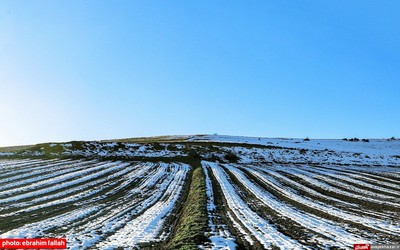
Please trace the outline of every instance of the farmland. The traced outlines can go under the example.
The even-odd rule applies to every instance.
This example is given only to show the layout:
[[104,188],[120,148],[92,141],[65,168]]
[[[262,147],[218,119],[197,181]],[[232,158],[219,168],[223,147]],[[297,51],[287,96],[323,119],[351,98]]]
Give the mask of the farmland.
[[68,249],[114,249],[118,248],[161,249],[316,249],[335,248],[350,249],[354,243],[370,243],[379,244],[400,243],[400,142],[396,140],[376,140],[354,142],[339,140],[327,140],[277,139],[219,136],[183,136],[177,137],[144,138],[90,142],[50,143],[0,151],[0,238],[25,237],[66,237]]

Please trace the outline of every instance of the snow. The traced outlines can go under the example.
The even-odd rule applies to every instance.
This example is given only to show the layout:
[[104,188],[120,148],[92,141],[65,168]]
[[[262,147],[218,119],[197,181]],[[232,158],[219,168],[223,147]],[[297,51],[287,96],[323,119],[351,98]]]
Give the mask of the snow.
[[[321,234],[330,239],[335,241],[340,244],[345,244],[341,247],[349,247],[355,242],[362,240],[362,239],[355,235],[348,232],[343,228],[328,220],[307,213],[296,209],[279,200],[271,194],[263,190],[250,181],[239,169],[228,165],[223,165],[228,169],[238,178],[240,182],[254,194],[262,202],[280,214],[291,219],[301,225],[305,227]],[[327,241],[321,237],[318,241],[326,243],[323,245],[332,244],[332,241]],[[304,198],[302,201],[306,201]]]
[[[157,165],[151,164],[145,164],[139,168],[135,168],[134,172],[128,174],[128,178],[133,182],[141,179],[139,186],[143,187],[143,192],[134,192],[120,199],[116,202],[106,203],[99,206],[104,213],[95,214],[93,218],[88,218],[88,222],[81,227],[73,228],[67,234],[75,235],[75,239],[70,245],[72,249],[80,249],[85,246],[89,248],[99,248],[104,249],[111,248],[115,245],[122,244],[119,246],[133,246],[145,239],[161,240],[163,238],[156,238],[163,226],[163,222],[165,218],[170,212],[180,194],[184,179],[190,166],[182,164],[166,164],[162,163]],[[137,237],[132,241],[126,238],[124,242],[119,243],[119,237],[131,237]],[[161,169],[162,175],[154,175],[151,169],[156,170]],[[117,187],[125,186],[127,184],[125,181]],[[148,186],[149,178],[154,185]],[[105,234],[110,236],[106,238],[103,238]],[[169,232],[163,231],[164,236]]]
[[[1,179],[0,183],[8,183],[1,186],[0,190],[5,190],[13,187],[20,186],[26,186],[29,184],[54,177],[65,173],[69,173],[81,169],[86,168],[90,164],[95,162],[94,160],[92,161],[84,161],[86,162],[78,161],[72,161],[74,162],[68,161],[66,162],[62,161],[57,163],[51,164],[45,164],[39,167],[29,167],[26,171],[25,169],[18,171],[14,171],[17,175],[7,178]],[[19,174],[23,172],[27,172],[28,173]],[[0,194],[1,197],[1,191]]]
[[[382,200],[382,199],[373,198],[365,196],[365,193],[358,194],[340,189],[329,184],[333,181],[323,176],[309,172],[303,169],[298,168],[294,168],[280,167],[281,170],[299,177],[308,182],[320,188],[337,193],[354,198],[379,204],[388,204],[395,207],[400,207],[400,204],[392,202]],[[338,181],[333,183],[337,185],[342,185]],[[348,188],[348,185],[343,186]]]
[[[43,195],[37,198],[28,201],[15,203],[16,204],[10,204],[8,208],[18,207],[20,209],[10,214],[4,214],[0,215],[2,217],[12,216],[17,213],[28,212],[32,211],[46,207],[82,200],[87,197],[92,196],[102,191],[106,188],[112,184],[107,182],[107,181],[119,178],[124,175],[133,170],[128,167],[129,163],[126,163],[121,166],[123,168],[112,174],[94,181],[88,182],[82,185],[49,195]],[[101,184],[100,188],[97,186]],[[100,198],[98,195],[96,199]],[[40,205],[33,205],[38,204]]]
[[2,165],[0,168],[0,172],[4,178],[5,177],[11,175],[11,176],[15,176],[15,179],[11,179],[9,180],[14,180],[19,178],[20,177],[22,173],[27,173],[28,171],[28,175],[31,172],[32,168],[36,169],[40,169],[45,168],[49,166],[57,166],[67,162],[71,162],[73,160],[31,160],[33,161],[22,162],[18,161],[14,164],[12,160],[11,163]]
[[[250,170],[251,173],[255,175],[268,185],[274,188],[287,197],[300,203],[310,207],[327,213],[346,220],[355,222],[371,228],[395,235],[400,235],[400,225],[393,225],[389,222],[385,222],[385,221],[347,213],[341,210],[329,205],[321,203],[311,199],[308,199],[282,188],[275,184],[276,183],[272,178],[260,173],[259,171]],[[286,206],[282,202],[274,200],[271,196],[267,196],[267,193],[262,191],[248,180],[239,170],[230,166],[226,166],[242,180],[243,180],[246,186],[248,186],[254,192],[258,194],[257,196],[264,202],[271,207],[274,205],[274,209],[278,211]],[[315,218],[320,222],[324,222],[326,229],[318,225],[319,232],[326,235],[335,234],[335,228],[339,228],[334,223],[327,220],[313,216]],[[297,214],[297,211],[290,209],[287,211],[281,211],[284,216],[292,217]],[[343,240],[351,237],[347,235],[335,235],[337,241],[347,242]],[[297,216],[302,220],[298,222],[302,225],[307,226],[307,222],[303,222],[309,215]],[[352,238],[353,242],[356,239]],[[329,227],[325,225],[330,224]]]
[[211,246],[205,249],[236,249],[237,245],[236,245],[234,236],[229,232],[227,225],[221,224],[215,225],[213,220],[216,215],[216,206],[214,202],[214,197],[211,180],[208,174],[207,168],[203,162],[202,167],[205,174],[206,184],[207,203],[208,217],[209,215],[208,225],[210,229],[211,236],[209,238],[211,242]]
[[[396,200],[399,205],[400,203],[400,198],[396,198],[396,196],[400,196],[400,190],[394,190],[378,186],[379,185],[373,185],[367,182],[360,180],[355,179],[357,178],[366,179],[356,174],[352,174],[351,177],[346,176],[346,173],[338,173],[338,172],[326,169],[313,168],[311,171],[312,173],[316,173],[315,177],[319,179],[323,180],[329,183],[333,183],[346,189],[352,190],[356,192],[362,193],[370,196],[377,197],[384,199],[392,199]],[[334,180],[343,180],[352,183],[357,184],[363,187],[369,188],[375,191],[371,191],[359,188],[340,182]],[[393,195],[380,194],[381,193],[376,191],[388,193]]]
[[281,247],[285,249],[304,249],[304,247],[298,242],[284,235],[277,230],[274,226],[270,224],[256,213],[249,208],[245,201],[243,201],[235,191],[234,187],[229,182],[226,175],[222,169],[218,165],[211,162],[206,162],[205,164],[212,169],[213,173],[221,187],[230,209],[252,235],[266,248],[268,248],[273,244]]
[[[15,187],[11,191],[22,188],[25,193],[0,200],[3,203],[18,200],[19,202],[9,204],[4,211],[15,208],[10,214],[2,212],[1,217],[7,218],[50,206],[74,203],[72,211],[37,222],[30,223],[4,233],[0,236],[9,237],[49,237],[53,234],[45,233],[55,229],[66,229],[70,249],[91,248],[97,244],[96,248],[105,248],[116,244],[123,247],[136,245],[141,242],[156,240],[165,240],[169,233],[169,229],[164,224],[165,219],[171,212],[180,196],[186,176],[190,168],[189,165],[179,163],[169,164],[162,163],[158,164],[145,163],[133,166],[129,163],[113,162],[96,163],[92,162],[75,162],[70,165],[72,172],[66,173],[61,172],[58,176],[51,173],[55,169],[49,168],[48,185],[42,185],[41,181],[35,182],[28,182],[25,186]],[[133,189],[120,199],[104,203],[100,201],[138,181],[138,189]],[[102,192],[109,187],[113,188],[106,193]],[[82,170],[76,165],[87,166]],[[106,240],[103,238],[105,234],[110,235]],[[35,198],[26,200],[24,199],[33,197]],[[38,171],[43,171],[42,167]]]
[[104,143],[96,142],[85,142],[86,150],[78,150],[71,148],[65,148],[65,152],[63,152],[63,155],[68,156],[93,156],[110,157],[114,157],[133,158],[138,156],[143,157],[172,157],[186,155],[184,151],[180,150],[180,147],[176,147],[176,150],[169,150],[165,148],[170,144],[167,143],[159,145],[165,147],[164,150],[154,149],[153,145],[149,144],[127,143],[123,143],[119,145],[115,142]]
[[[292,186],[294,186],[315,196],[317,196],[327,200],[331,200],[335,202],[337,204],[342,204],[346,206],[355,207],[359,207],[358,205],[343,201],[326,195],[320,193],[314,190],[296,182],[282,175],[277,172],[271,171],[265,171],[269,174],[278,179],[282,180]],[[275,180],[270,178],[267,179],[272,182],[281,188],[281,184]],[[259,170],[263,171],[263,169],[261,168],[256,168]],[[263,176],[265,178],[267,178],[264,174]],[[251,172],[254,174],[259,175],[253,172]]]
[[92,206],[84,208],[80,209],[77,209],[67,213],[52,217],[48,219],[33,223],[28,223],[25,225],[16,229],[0,234],[0,238],[28,238],[45,237],[48,230],[55,228],[59,228],[70,223],[81,219],[96,211],[98,209]]
[[[94,167],[77,171],[72,173],[62,174],[64,175],[57,176],[48,180],[41,181],[24,186],[14,189],[2,192],[0,192],[0,196],[7,196],[9,198],[0,198],[0,204],[3,204],[17,201],[28,198],[33,197],[51,192],[64,188],[87,181],[93,178],[95,178],[109,172],[117,170],[127,165],[116,163],[112,163],[100,164]],[[37,189],[43,186],[49,186],[49,187],[29,192],[28,191],[32,189]],[[9,196],[15,193],[20,193],[22,194],[17,194],[10,197]],[[80,176],[84,176],[85,177],[76,178]],[[92,172],[96,173],[88,174]],[[67,180],[71,180],[67,182]]]
[[[383,168],[385,169],[379,168],[369,168],[359,169],[359,167],[356,171],[354,168],[342,167],[341,167],[329,165],[323,169],[328,169],[328,172],[332,172],[329,170],[334,170],[334,173],[337,173],[338,175],[342,175],[344,174],[349,176],[355,178],[361,179],[366,181],[371,182],[391,188],[400,190],[400,181],[399,181],[376,175],[380,173],[383,174],[387,171],[391,171],[395,169],[391,169]],[[374,172],[377,174],[372,174],[364,172],[366,170],[370,172]],[[398,184],[393,184],[396,183]]]
[[189,165],[181,165],[175,175],[173,180],[161,197],[157,203],[146,209],[144,213],[135,219],[130,221],[123,227],[117,231],[109,238],[99,244],[99,247],[104,248],[113,248],[130,246],[134,246],[141,242],[145,242],[154,241],[162,228],[166,217],[172,210],[181,192],[183,186],[183,182],[189,169]]
[[[246,197],[241,196],[241,187],[234,185],[228,174],[233,174],[249,193],[254,194],[259,205],[271,209],[278,216],[301,226],[309,234],[306,241],[325,247],[334,246],[347,248],[356,242],[389,243],[390,237],[400,237],[400,225],[396,208],[400,210],[400,156],[400,140],[372,139],[368,142],[354,142],[339,140],[312,140],[208,135],[162,137],[166,140],[178,140],[193,142],[224,142],[228,144],[217,144],[209,151],[199,143],[191,148],[204,154],[203,159],[212,156],[227,162],[224,158],[225,154],[231,152],[239,157],[238,163],[218,164],[206,160],[201,163],[205,174],[209,233],[205,232],[211,242],[198,246],[204,249],[234,249],[241,239],[253,245],[258,241],[267,249],[273,244],[285,249],[305,249],[303,238],[298,241],[279,231],[276,225],[264,218],[249,205]],[[0,218],[9,220],[15,216],[39,218],[42,211],[51,213],[65,206],[71,208],[66,212],[47,217],[41,221],[30,223],[8,231],[0,231],[0,237],[31,237],[52,236],[53,229],[68,237],[69,249],[106,249],[139,247],[141,243],[163,241],[170,235],[171,225],[165,225],[165,220],[172,212],[182,192],[189,166],[182,163],[115,162],[94,160],[49,160],[25,159],[21,160],[0,160]],[[150,144],[102,142],[85,142],[85,150],[76,150],[69,144],[55,144],[50,146],[63,146],[66,156],[88,156],[105,160],[101,157],[120,157],[124,160],[137,157],[165,157],[186,156],[185,144],[160,143],[157,150]],[[227,202],[226,215],[234,229],[231,233],[219,216],[214,199],[213,185],[219,185]],[[390,207],[390,211],[362,207],[362,201]],[[376,235],[357,227],[352,223],[371,229]],[[341,196],[358,201],[354,203],[336,198]],[[297,183],[291,176],[301,178],[305,183]],[[41,155],[39,150],[25,156]],[[264,189],[256,183],[261,182],[269,187]],[[245,145],[230,145],[227,143],[240,143]],[[321,219],[323,213],[330,215]],[[217,181],[211,181],[212,175]]]
[[28,159],[25,159],[21,160],[1,160],[0,163],[0,172],[4,172],[4,170],[13,170],[17,169],[22,166],[22,167],[25,166],[33,165],[37,163],[45,163],[49,162],[56,161],[55,159],[53,160],[42,160],[40,159],[36,160]]
[[211,240],[212,248],[210,249],[224,249],[228,250],[232,249],[236,249],[237,246],[234,240],[230,235],[230,233],[225,230],[219,230],[218,235],[215,235],[208,238]]
[[12,152],[0,152],[0,156],[12,156],[16,154]]
[[237,228],[247,242],[249,242],[250,245],[254,245],[254,242],[251,237],[246,231],[238,222],[232,215],[231,212],[227,211],[227,214],[229,218],[233,224],[234,227]]
[[253,137],[235,136],[213,135],[201,135],[199,136],[192,136],[188,141],[211,141],[218,142],[239,143],[285,147],[290,148],[301,148],[313,150],[324,150],[326,149],[338,152],[344,152],[361,153],[369,155],[383,155],[387,156],[400,155],[400,140],[376,139],[369,139],[369,142],[361,142],[363,141],[356,142],[346,141],[339,139],[312,139],[309,141],[304,141],[304,138],[295,139],[273,138]]

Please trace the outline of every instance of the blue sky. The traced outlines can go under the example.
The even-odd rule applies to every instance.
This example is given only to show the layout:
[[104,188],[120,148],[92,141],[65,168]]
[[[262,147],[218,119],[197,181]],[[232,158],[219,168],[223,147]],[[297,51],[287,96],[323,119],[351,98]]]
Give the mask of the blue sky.
[[215,133],[220,134],[281,137],[338,138],[347,137],[383,137],[400,136],[400,46],[400,1],[340,1],[147,1],[30,1],[2,0],[0,4],[0,145],[13,145],[55,141],[85,140],[180,134]]

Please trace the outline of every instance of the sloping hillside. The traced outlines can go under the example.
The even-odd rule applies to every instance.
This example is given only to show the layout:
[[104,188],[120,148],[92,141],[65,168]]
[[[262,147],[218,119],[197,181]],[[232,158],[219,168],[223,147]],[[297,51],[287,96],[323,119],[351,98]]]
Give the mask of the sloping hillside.
[[49,143],[30,146],[0,149],[0,238],[11,237],[66,237],[69,249],[161,248],[166,249],[231,249],[235,248],[256,249],[317,249],[333,247],[350,249],[354,243],[400,243],[400,141],[395,139],[367,140],[324,140],[260,138],[208,135],[175,136],[83,142]]

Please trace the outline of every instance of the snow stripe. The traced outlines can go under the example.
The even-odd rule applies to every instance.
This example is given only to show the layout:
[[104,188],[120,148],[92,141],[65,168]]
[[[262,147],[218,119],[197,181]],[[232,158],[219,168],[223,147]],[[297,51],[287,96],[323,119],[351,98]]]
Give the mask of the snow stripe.
[[216,164],[209,162],[205,163],[211,168],[213,173],[217,180],[220,185],[226,199],[229,207],[236,217],[240,219],[242,223],[251,233],[265,248],[269,248],[273,244],[282,248],[289,249],[303,249],[304,247],[298,242],[284,235],[278,231],[274,226],[270,224],[256,213],[251,210],[248,206],[238,195],[235,191],[233,186],[228,180],[226,175],[222,169]]
[[[138,214],[145,212],[150,207],[160,200],[162,196],[180,169],[180,165],[174,164],[158,164],[158,168],[162,168],[164,175],[154,175],[152,171],[144,171],[152,179],[150,182],[155,184],[150,191],[147,186],[142,184],[149,183],[148,178],[143,179],[140,185],[146,187],[141,192],[137,192],[134,194],[129,194],[122,199],[109,204],[107,203],[102,206],[106,210],[99,216],[95,216],[98,218],[89,218],[88,222],[79,227],[75,228],[68,232],[70,234],[77,234],[75,241],[70,244],[71,249],[82,249],[83,246],[92,247],[101,240],[102,235],[116,234],[114,233],[122,228]],[[157,185],[157,189],[153,188]]]
[[115,248],[119,247],[134,246],[142,242],[150,242],[155,240],[159,240],[157,236],[161,230],[164,223],[163,223],[166,217],[172,210],[180,195],[186,175],[189,169],[188,165],[181,165],[179,170],[175,175],[173,180],[164,193],[159,201],[149,208],[141,215],[128,223],[109,238],[99,244],[99,247],[111,247]]
[[[380,191],[394,195],[395,196],[392,196],[386,195],[355,187],[353,187],[354,189],[355,191],[373,196],[377,196],[384,199],[386,198],[389,199],[393,199],[400,196],[400,190],[394,190],[385,188],[377,185],[373,185],[367,182],[362,181],[357,179],[369,179],[364,177],[357,174],[354,174],[339,172],[335,170],[323,169],[312,167],[313,168],[303,166],[302,169],[305,169],[307,171],[319,174],[323,176],[327,175],[333,177],[338,180],[343,180],[348,182],[357,184],[364,187],[378,191]],[[346,185],[351,187],[353,186],[350,185]]]
[[203,171],[205,175],[206,188],[207,200],[207,208],[209,220],[208,221],[208,225],[210,228],[211,237],[210,235],[209,239],[211,242],[211,246],[205,249],[235,249],[237,245],[236,245],[234,236],[230,233],[228,228],[226,224],[221,224],[215,225],[213,220],[216,216],[216,206],[214,202],[214,196],[212,187],[212,183],[207,170],[205,164],[202,164]]
[[[17,195],[7,198],[0,199],[0,204],[18,201],[24,199],[29,198],[47,193],[78,184],[84,182],[102,175],[112,171],[114,171],[125,166],[118,163],[108,163],[106,164],[102,164],[92,168],[78,171],[73,173],[66,174],[56,177],[52,179],[32,184],[25,187],[20,188],[9,191],[10,193],[14,193],[18,191],[26,191],[30,189],[40,188],[42,186],[48,186],[48,187],[25,193]],[[97,170],[101,170],[92,174],[87,174]],[[83,175],[87,175],[80,178],[78,177]],[[64,181],[74,179],[67,182]]]
[[383,204],[390,205],[396,207],[400,207],[400,204],[374,199],[369,197],[365,197],[365,195],[356,194],[351,192],[346,191],[332,186],[323,181],[317,179],[317,176],[316,176],[309,172],[302,170],[298,168],[289,168],[281,167],[280,170],[293,175],[301,178],[307,182],[320,188],[333,192],[344,195],[350,197],[358,199],[361,201],[368,201],[379,204]]
[[[260,168],[262,167],[251,166],[251,168],[257,170],[267,174],[274,178],[268,179],[281,188],[285,190],[295,194],[299,194],[297,190],[293,190],[293,187],[304,192],[313,197],[318,197],[323,200],[321,204],[329,206],[328,202],[334,206],[338,206],[342,209],[348,210],[353,212],[351,213],[358,215],[362,213],[375,216],[379,218],[387,219],[392,220],[394,216],[390,216],[386,213],[374,212],[368,211],[363,208],[358,204],[348,202],[329,196],[320,193],[306,186],[296,182],[277,172],[268,169]],[[306,198],[314,202],[314,198]],[[284,187],[281,183],[282,182],[286,184]],[[280,181],[274,181],[278,179]],[[304,196],[301,193],[300,196]],[[292,187],[291,189],[288,186]]]
[[[227,168],[236,176],[241,183],[266,205],[282,215],[313,231],[323,235],[332,240],[327,240],[321,237],[315,236],[319,242],[323,242],[325,246],[334,242],[342,247],[348,247],[357,242],[362,241],[362,238],[347,231],[333,222],[305,212],[298,210],[293,207],[287,205],[271,194],[263,190],[250,181],[239,169],[228,165],[223,165]],[[272,181],[266,183],[273,185]]]
[[[110,175],[94,181],[91,181],[70,189],[50,195],[41,196],[27,202],[21,202],[9,205],[8,208],[18,207],[19,208],[24,208],[8,214],[1,214],[0,217],[6,217],[15,215],[16,213],[29,212],[46,207],[72,202],[84,199],[88,197],[98,193],[102,191],[106,188],[111,185],[116,181],[115,179],[120,177],[132,171],[132,169],[128,168],[129,163],[124,163],[126,164],[122,164],[122,169]],[[46,203],[37,204],[44,201]],[[97,186],[102,183],[104,185]],[[100,197],[96,197],[97,199]]]
[[30,165],[29,163],[25,168],[19,170],[15,169],[10,171],[6,173],[1,173],[0,176],[2,176],[1,180],[0,178],[0,183],[4,183],[21,179],[23,179],[30,176],[35,175],[34,171],[39,171],[37,170],[44,169],[45,172],[47,168],[55,166],[63,165],[70,162],[74,162],[71,160],[64,160],[60,161],[56,161],[42,162]]
[[36,169],[31,170],[29,173],[24,174],[5,179],[2,180],[8,183],[0,187],[0,190],[6,190],[14,187],[21,186],[26,186],[29,184],[43,180],[66,173],[72,172],[86,167],[88,165],[97,162],[94,160],[92,161],[80,161],[72,162],[64,163],[66,162],[57,163],[49,165],[46,165],[40,168],[40,170]]
[[[0,234],[0,238],[24,238],[49,237],[46,232],[54,228],[59,228],[65,225],[67,225],[74,221],[77,221],[83,218],[96,211],[99,208],[92,206],[89,207],[78,209],[38,222],[33,223],[29,223],[23,226],[13,230]],[[67,236],[68,238],[71,236]]]
[[[290,191],[281,187],[274,178],[253,170],[252,169],[248,169],[252,174],[256,176],[264,182],[281,193],[283,195],[293,200],[310,207],[324,212],[342,219],[358,223],[371,228],[377,230],[395,235],[400,235],[400,226],[397,226],[385,221],[374,218],[370,218],[363,216],[359,216],[355,214],[350,214],[343,211],[332,206],[322,203],[318,202],[314,200],[305,198]],[[279,210],[280,203],[270,199],[266,201],[266,193],[263,194],[254,184],[250,183],[245,179],[247,181],[246,184],[252,187],[252,190],[258,191],[258,193],[263,200],[263,202],[268,202],[269,206],[275,203]],[[238,170],[231,167],[229,169],[242,178],[247,178]],[[286,216],[290,216],[291,213],[295,214],[296,212],[290,211],[292,212],[283,211],[286,212]],[[333,228],[326,227],[327,232],[334,231]],[[326,220],[333,227],[334,222]],[[306,223],[299,221],[300,225],[306,225]],[[320,218],[321,223],[324,219]]]

